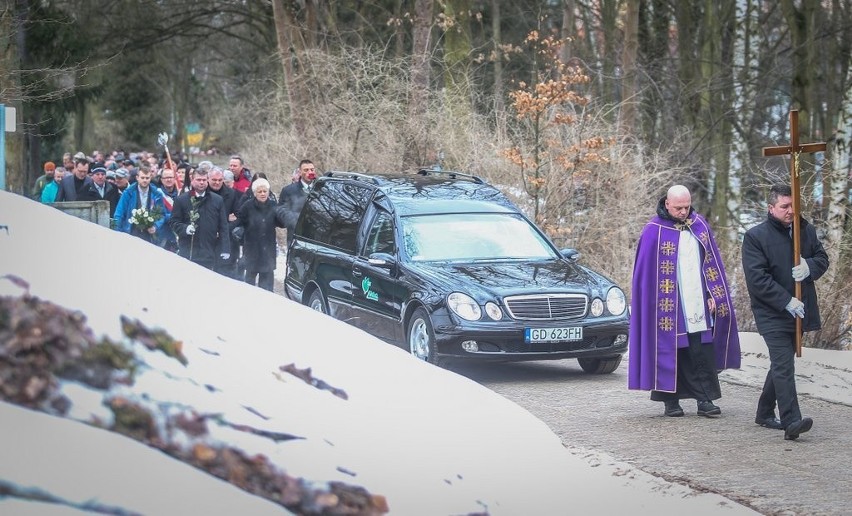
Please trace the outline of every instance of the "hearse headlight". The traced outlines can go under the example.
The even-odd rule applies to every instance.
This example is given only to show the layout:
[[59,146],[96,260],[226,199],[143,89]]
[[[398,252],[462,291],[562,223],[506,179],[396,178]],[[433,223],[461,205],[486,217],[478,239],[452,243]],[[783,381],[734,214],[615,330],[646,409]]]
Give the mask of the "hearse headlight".
[[604,310],[604,303],[601,299],[596,297],[593,300],[591,304],[591,316],[598,317],[602,315]]
[[479,320],[481,316],[481,308],[475,300],[466,294],[455,292],[449,295],[447,299],[449,308],[451,309],[453,313],[466,320],[473,321]]
[[487,302],[485,306],[485,310],[487,315],[493,320],[498,321],[502,319],[503,315],[502,311],[496,303],[492,302]]
[[623,291],[617,287],[611,287],[607,294],[606,301],[607,310],[612,314],[617,315],[622,314],[626,308],[626,297]]

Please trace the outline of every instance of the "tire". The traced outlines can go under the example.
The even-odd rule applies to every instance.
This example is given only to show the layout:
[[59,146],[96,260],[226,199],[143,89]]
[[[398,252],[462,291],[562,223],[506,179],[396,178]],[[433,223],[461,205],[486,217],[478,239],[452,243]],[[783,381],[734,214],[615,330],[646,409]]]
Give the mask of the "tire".
[[315,289],[312,293],[309,299],[308,306],[312,309],[320,312],[324,314],[328,314],[327,306],[322,293],[319,289]]
[[614,357],[596,358],[577,358],[578,362],[584,372],[592,374],[608,374],[613,372],[617,369],[621,362],[623,357],[621,354]]
[[435,341],[434,332],[430,317],[425,309],[421,307],[416,309],[408,323],[407,340],[409,352],[415,357],[438,366],[443,366],[445,361],[436,357],[435,350]]

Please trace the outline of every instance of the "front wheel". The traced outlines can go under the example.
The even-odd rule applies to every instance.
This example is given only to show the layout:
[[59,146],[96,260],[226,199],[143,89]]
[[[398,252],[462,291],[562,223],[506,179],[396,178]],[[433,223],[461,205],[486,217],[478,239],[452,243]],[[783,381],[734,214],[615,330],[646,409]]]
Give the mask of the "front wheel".
[[614,357],[596,358],[577,358],[578,362],[584,372],[592,374],[608,374],[614,372],[620,364],[622,360],[622,355],[618,355]]
[[434,332],[430,317],[425,309],[421,307],[415,310],[409,322],[407,336],[408,344],[410,353],[417,358],[439,366],[443,365],[444,361],[439,359],[436,355]]
[[315,289],[312,293],[309,299],[308,306],[312,309],[320,312],[328,315],[328,312],[324,298],[322,293],[319,289]]

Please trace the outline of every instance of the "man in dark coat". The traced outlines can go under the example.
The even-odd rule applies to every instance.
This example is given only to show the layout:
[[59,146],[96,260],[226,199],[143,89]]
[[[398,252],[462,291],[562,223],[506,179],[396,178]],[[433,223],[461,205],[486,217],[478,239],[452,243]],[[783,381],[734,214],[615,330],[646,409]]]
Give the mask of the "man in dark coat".
[[287,185],[281,190],[278,201],[284,212],[284,220],[287,231],[287,246],[288,248],[294,237],[295,227],[300,213],[304,205],[312,184],[316,178],[316,170],[314,164],[309,160],[306,159],[301,161],[299,166],[300,176],[300,180],[291,183]]
[[672,417],[684,416],[684,412],[679,403],[680,399],[696,398],[698,415],[709,417],[721,415],[721,409],[711,401],[722,397],[717,370],[740,367],[741,361],[738,328],[721,255],[707,222],[692,209],[690,191],[682,185],[674,185],[659,202],[656,216],[645,226],[639,240],[633,274],[629,342],[628,388],[651,391],[651,400],[664,402],[666,415]]
[[[222,197],[225,211],[227,215],[228,224],[231,231],[237,224],[237,217],[239,202],[242,195],[224,184],[224,172],[220,167],[210,166],[208,174],[208,191],[215,193]],[[213,270],[229,277],[242,280],[244,278],[237,278],[236,263],[240,255],[240,243],[235,239],[231,239],[230,245],[229,256],[228,260],[221,260],[217,259]]]
[[89,163],[83,154],[81,157],[75,157],[73,173],[65,175],[59,185],[59,189],[56,196],[55,202],[68,202],[80,200],[84,190],[92,181],[88,175]]
[[207,191],[208,184],[207,171],[200,168],[193,171],[191,177],[191,189],[177,197],[168,224],[172,231],[177,235],[179,249],[178,254],[209,269],[213,268],[216,259],[228,260],[230,252],[230,244],[228,231],[227,216],[222,198],[217,194]]
[[99,163],[94,165],[91,175],[91,182],[83,188],[81,195],[77,200],[88,201],[107,200],[110,204],[110,219],[114,218],[115,211],[121,194],[113,183],[107,181],[106,177],[107,169]]
[[[768,201],[768,215],[766,220],[745,232],[742,248],[743,268],[756,326],[767,345],[770,357],[770,366],[757,407],[756,424],[770,428],[785,429],[785,440],[794,440],[811,429],[813,422],[810,417],[802,417],[797,396],[794,367],[796,318],[802,318],[802,330],[806,332],[819,330],[821,326],[815,283],[829,268],[828,256],[817,236],[814,226],[800,216],[801,240],[801,254],[800,265],[794,266],[792,224],[794,215],[791,188],[787,185],[774,185],[770,191]],[[802,300],[794,298],[795,282],[801,282]],[[780,421],[775,415],[776,402],[780,413]]]

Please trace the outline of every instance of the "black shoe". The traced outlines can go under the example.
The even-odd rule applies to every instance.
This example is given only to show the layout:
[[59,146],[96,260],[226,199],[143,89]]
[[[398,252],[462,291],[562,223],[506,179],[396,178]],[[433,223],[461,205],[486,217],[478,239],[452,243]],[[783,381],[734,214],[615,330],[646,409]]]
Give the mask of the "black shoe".
[[755,419],[755,423],[763,427],[779,430],[783,430],[784,428],[780,420],[773,416],[762,418],[758,417]]
[[809,431],[813,425],[813,421],[810,417],[805,417],[800,420],[790,424],[786,427],[784,437],[785,440],[796,440],[800,434]]
[[665,401],[665,410],[664,415],[670,417],[680,417],[684,416],[684,412],[678,401],[674,400],[675,401]]
[[721,415],[721,409],[710,401],[697,401],[697,414],[701,416],[709,417],[714,416]]

